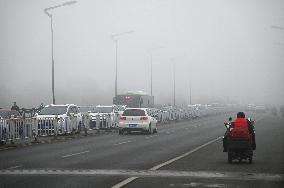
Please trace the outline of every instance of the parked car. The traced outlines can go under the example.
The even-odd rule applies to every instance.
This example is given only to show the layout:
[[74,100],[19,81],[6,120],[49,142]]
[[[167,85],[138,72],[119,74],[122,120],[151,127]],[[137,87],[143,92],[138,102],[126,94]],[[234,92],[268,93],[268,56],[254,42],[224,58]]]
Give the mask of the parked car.
[[16,118],[17,117],[21,117],[20,113],[18,111],[14,110],[12,110],[0,109],[0,119],[10,119],[12,116]]
[[[91,124],[94,129],[94,127],[96,128],[105,127],[101,125],[106,122],[106,117],[109,116],[111,121],[111,123],[110,127],[112,128],[117,127],[118,123],[118,113],[114,105],[97,105],[89,114],[91,117]],[[98,114],[100,117],[100,125],[98,126],[96,125],[97,119],[96,121]]]
[[43,120],[49,118],[58,118],[59,125],[58,130],[59,128],[59,132],[65,133],[68,132],[67,127],[67,126],[70,122],[72,117],[75,117],[77,120],[77,127],[72,127],[72,129],[78,129],[79,132],[81,130],[82,122],[82,116],[77,105],[72,104],[58,105],[51,104],[46,106],[38,113],[36,113],[35,118],[38,120]]
[[119,134],[123,134],[125,132],[129,133],[133,131],[136,131],[145,132],[149,134],[157,133],[157,121],[154,117],[150,116],[151,112],[151,110],[146,108],[126,108],[126,110],[125,110],[120,118],[119,123]]

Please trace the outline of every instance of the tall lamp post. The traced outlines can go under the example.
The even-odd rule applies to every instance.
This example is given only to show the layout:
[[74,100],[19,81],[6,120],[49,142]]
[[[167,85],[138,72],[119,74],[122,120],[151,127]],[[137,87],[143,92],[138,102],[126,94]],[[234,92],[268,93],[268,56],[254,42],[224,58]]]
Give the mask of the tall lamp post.
[[175,95],[176,85],[175,70],[175,65],[174,58],[170,59],[172,60],[173,66],[173,99],[174,107],[176,104],[176,96]]
[[189,93],[190,97],[190,101],[189,102],[191,106],[192,103],[192,85],[190,80]]
[[151,47],[148,51],[150,55],[150,75],[151,73],[150,78],[150,88],[151,96],[153,96],[152,89],[153,91],[153,78],[152,80],[153,76],[153,72],[152,68],[153,62],[153,51],[156,50],[163,48],[165,47],[161,46],[160,47],[152,48]]
[[115,71],[115,98],[117,95],[117,84],[118,86],[117,82],[118,66],[118,37],[122,36],[123,35],[129,34],[135,32],[133,31],[128,31],[126,32],[118,33],[111,35],[112,40],[115,42],[116,50],[116,56]]
[[57,8],[64,6],[71,5],[76,3],[76,1],[70,1],[66,2],[62,4],[50,7],[44,9],[44,13],[48,15],[50,17],[51,23],[51,33],[52,37],[51,41],[52,45],[52,93],[53,103],[51,104],[55,104],[55,100],[54,87],[54,42],[53,25],[53,19],[52,15],[49,11],[54,9]]

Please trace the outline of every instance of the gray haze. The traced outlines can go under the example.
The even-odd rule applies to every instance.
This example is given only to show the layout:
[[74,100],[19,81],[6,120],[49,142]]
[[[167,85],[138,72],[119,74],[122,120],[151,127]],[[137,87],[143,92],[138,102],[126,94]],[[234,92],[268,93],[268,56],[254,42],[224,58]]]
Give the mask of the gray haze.
[[[192,99],[194,103],[201,103],[219,101],[236,102],[241,103],[284,104],[284,0],[143,0],[79,0],[76,4],[59,8],[52,11],[54,19],[54,29],[55,89],[56,103],[73,103],[81,105],[111,104],[114,95],[115,61],[115,45],[111,38],[112,34],[133,30],[133,33],[119,37],[118,60],[118,93],[123,93],[130,90],[142,90],[150,93],[150,57],[148,52],[150,48],[164,47],[153,51],[153,93],[156,103],[173,103],[173,62],[176,68],[176,98],[177,104],[184,104],[189,103],[189,86],[192,85]],[[46,104],[52,103],[51,82],[51,43],[50,18],[43,12],[44,8],[64,3],[66,1],[42,0],[0,0],[0,107],[10,107],[13,101],[17,101],[20,106],[29,107],[37,106],[42,102]]]

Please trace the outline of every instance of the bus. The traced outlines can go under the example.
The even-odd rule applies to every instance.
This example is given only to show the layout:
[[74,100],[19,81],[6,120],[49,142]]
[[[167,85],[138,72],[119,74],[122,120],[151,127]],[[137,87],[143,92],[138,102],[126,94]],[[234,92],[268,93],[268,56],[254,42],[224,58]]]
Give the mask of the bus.
[[113,104],[118,105],[126,105],[127,108],[153,108],[154,106],[154,96],[151,96],[144,92],[140,91],[130,91],[125,94],[120,94],[113,98]]

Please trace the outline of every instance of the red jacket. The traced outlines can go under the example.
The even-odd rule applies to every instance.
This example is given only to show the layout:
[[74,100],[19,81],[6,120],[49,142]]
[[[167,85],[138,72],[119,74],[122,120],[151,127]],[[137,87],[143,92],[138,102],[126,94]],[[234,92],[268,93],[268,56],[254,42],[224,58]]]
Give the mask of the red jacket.
[[232,130],[230,131],[230,135],[232,139],[251,139],[251,137],[249,133],[248,124],[247,119],[243,118],[238,118],[233,122],[233,126],[234,125]]
[[243,118],[237,118],[236,120],[235,118],[234,124],[234,128],[241,128],[249,130],[248,129],[248,124],[247,119]]

